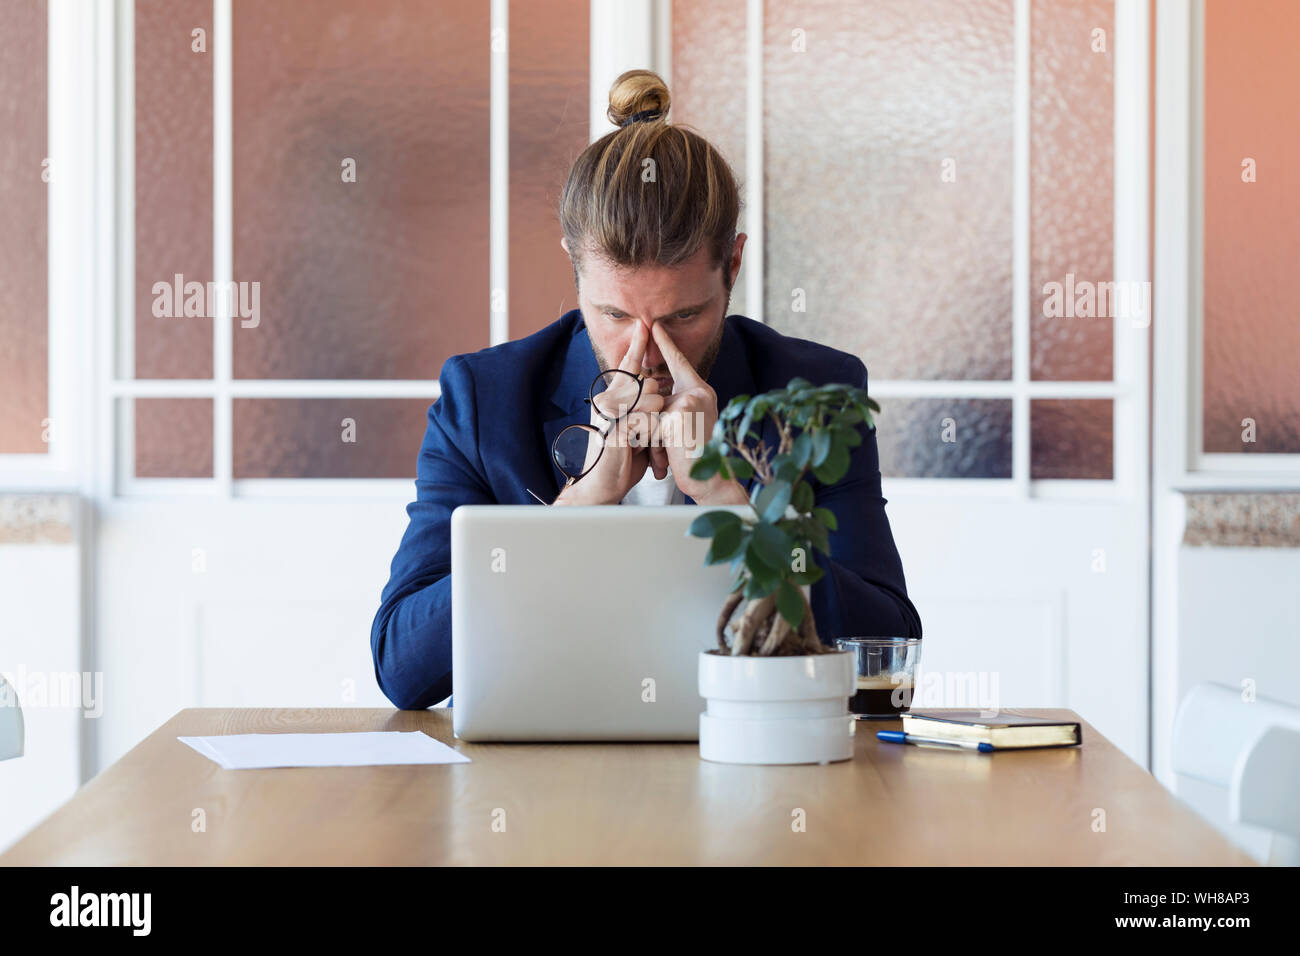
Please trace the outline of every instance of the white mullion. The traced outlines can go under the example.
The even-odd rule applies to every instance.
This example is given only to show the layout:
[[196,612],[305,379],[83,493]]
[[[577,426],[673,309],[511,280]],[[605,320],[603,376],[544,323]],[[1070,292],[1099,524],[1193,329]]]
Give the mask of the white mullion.
[[[228,288],[233,278],[233,211],[232,0],[213,0],[213,280],[217,289]],[[227,497],[231,495],[233,449],[232,400],[230,389],[233,365],[231,308],[217,308],[213,317],[213,457],[214,479],[222,494]]]
[[673,89],[672,62],[672,0],[652,0],[654,50],[653,67],[664,80],[670,91]]
[[744,255],[747,266],[746,277],[746,307],[749,317],[765,324],[764,200],[765,196],[764,164],[763,95],[763,64],[764,0],[748,0],[746,24],[746,143],[745,147],[746,165],[745,177],[747,184],[745,229],[747,236]]
[[[242,379],[231,381],[224,392],[233,398],[425,398],[436,399],[440,394],[439,380],[287,380]],[[157,380],[134,380],[113,382],[108,391],[112,397],[145,397],[156,398],[215,397],[218,393],[218,385],[212,380],[161,379]]]
[[[1018,498],[1022,495],[1017,482],[1010,478],[896,477],[884,476],[882,480],[882,490],[889,501],[904,497],[973,497]],[[1034,499],[1114,499],[1122,487],[1112,479],[1038,479],[1030,483]]]
[[1209,475],[1219,472],[1218,480],[1235,473],[1244,477],[1266,475],[1294,488],[1300,477],[1300,455],[1293,453],[1243,453],[1202,453],[1197,459],[1197,472]]
[[108,406],[113,418],[112,432],[117,436],[116,449],[112,461],[114,471],[113,478],[113,496],[122,496],[135,480],[135,430],[134,401],[128,398],[110,400]]
[[1012,478],[1023,497],[1030,495],[1030,430],[1029,425],[1030,333],[1029,311],[1030,251],[1029,247],[1030,205],[1030,0],[1016,0],[1014,19],[1015,48],[1013,149],[1013,286],[1012,313],[1013,337]]
[[1194,265],[1199,263],[1194,232],[1201,197],[1194,190],[1200,149],[1198,84],[1203,47],[1197,39],[1202,12],[1200,5],[1180,0],[1159,0],[1156,18],[1155,260],[1153,270],[1162,280],[1153,286],[1154,314],[1163,317],[1154,326],[1154,420],[1161,422],[1153,443],[1152,518],[1152,633],[1150,663],[1151,711],[1150,766],[1157,779],[1172,790],[1176,789],[1169,744],[1178,698],[1179,634],[1178,561],[1184,527],[1184,499],[1176,492],[1189,482],[1189,406],[1192,396],[1189,354],[1190,327],[1195,323]]
[[[1114,236],[1113,267],[1116,286],[1129,287],[1149,283],[1148,152],[1148,67],[1149,31],[1146,0],[1121,0],[1115,5],[1114,44],[1114,176],[1113,209]],[[1147,407],[1148,340],[1151,311],[1136,325],[1131,317],[1116,316],[1113,323],[1113,379],[1129,391],[1113,404],[1113,476],[1129,490],[1144,511],[1147,498],[1149,411]]]
[[276,497],[299,498],[338,498],[352,501],[368,498],[396,499],[409,501],[412,488],[412,479],[378,478],[263,478],[235,480],[234,487],[236,498],[261,498]]
[[128,379],[135,376],[134,349],[135,182],[134,35],[134,3],[115,4],[120,39],[118,48],[117,83],[119,114],[117,125],[117,157],[118,273],[116,342],[108,345],[114,377]]
[[609,93],[614,80],[626,70],[637,68],[655,68],[655,52],[656,40],[654,0],[591,0],[589,11],[589,55],[590,75],[589,98],[589,142],[593,142],[614,129],[607,116]]
[[1131,390],[1114,382],[1100,381],[1031,381],[1020,383],[1010,380],[885,380],[870,382],[870,391],[873,397],[905,397],[1014,399],[1020,393],[1032,398],[1069,399],[1112,399],[1127,396]]
[[1204,92],[1205,60],[1204,3],[1193,0],[1190,35],[1191,49],[1188,114],[1189,122],[1187,175],[1188,179],[1187,206],[1188,267],[1186,327],[1187,392],[1183,399],[1187,433],[1183,440],[1181,466],[1184,475],[1199,464],[1204,452],[1204,279]]
[[[490,35],[494,39],[500,31],[505,48],[490,51],[490,77],[489,220],[489,345],[499,345],[509,340],[509,86],[510,38],[508,16],[509,0],[491,0]],[[494,308],[499,295],[500,307]]]
[[105,328],[105,339],[94,344],[101,363],[99,386],[101,392],[99,430],[98,494],[105,497],[114,495],[120,490],[124,464],[132,475],[134,470],[134,401],[123,399],[124,415],[111,389],[116,379],[134,379],[135,258],[135,102],[134,3],[115,4],[118,35],[116,74],[117,115],[116,126],[116,282],[116,306]]

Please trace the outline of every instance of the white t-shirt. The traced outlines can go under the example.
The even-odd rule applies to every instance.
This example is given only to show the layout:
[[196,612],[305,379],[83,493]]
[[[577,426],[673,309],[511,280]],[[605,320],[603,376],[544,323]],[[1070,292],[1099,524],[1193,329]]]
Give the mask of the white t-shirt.
[[619,504],[636,505],[674,505],[685,504],[685,496],[677,487],[670,469],[662,481],[656,480],[652,468],[647,467],[642,479],[629,491]]

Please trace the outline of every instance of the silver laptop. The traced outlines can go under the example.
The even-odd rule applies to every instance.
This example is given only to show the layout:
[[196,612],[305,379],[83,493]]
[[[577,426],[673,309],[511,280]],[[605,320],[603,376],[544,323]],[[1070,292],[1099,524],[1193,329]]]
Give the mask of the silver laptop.
[[[730,564],[704,565],[710,539],[687,536],[689,523],[706,509],[690,505],[562,507],[479,505],[457,507],[451,518],[454,735],[468,741],[695,740],[704,703],[697,693],[698,652],[716,647],[716,622],[732,579]],[[727,508],[743,514],[747,507]]]

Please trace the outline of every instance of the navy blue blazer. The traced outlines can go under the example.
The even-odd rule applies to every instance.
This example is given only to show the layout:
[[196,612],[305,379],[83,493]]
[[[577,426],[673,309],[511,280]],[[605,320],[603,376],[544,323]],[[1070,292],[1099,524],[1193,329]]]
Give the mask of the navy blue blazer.
[[[372,628],[371,645],[378,684],[398,709],[423,709],[452,695],[450,518],[455,507],[466,504],[538,504],[528,489],[550,502],[565,482],[550,453],[553,440],[565,425],[588,421],[587,390],[599,371],[580,310],[574,309],[540,331],[521,339],[446,360],[440,375],[441,396],[431,407],[417,466],[416,500],[408,506],[409,524],[395,556]],[[832,487],[824,487],[809,473],[818,505],[833,510],[839,528],[829,534],[830,560],[818,552],[811,556],[827,573],[811,588],[810,601],[819,634],[827,644],[836,636],[922,636],[919,615],[907,596],[901,563],[884,510],[875,433],[863,430],[864,442],[852,451],[850,471]],[[815,384],[834,382],[868,388],[864,362],[847,353],[806,340],[785,336],[742,315],[726,316],[720,351],[708,380],[722,410],[733,396],[781,388],[798,375]],[[776,447],[774,427],[767,419],[762,440]]]

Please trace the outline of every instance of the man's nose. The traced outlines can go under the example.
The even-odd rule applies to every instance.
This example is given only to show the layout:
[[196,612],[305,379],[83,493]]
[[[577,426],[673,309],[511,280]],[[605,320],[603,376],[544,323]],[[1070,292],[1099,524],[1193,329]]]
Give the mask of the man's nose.
[[644,357],[643,364],[647,369],[655,370],[660,368],[664,360],[656,341],[653,336],[653,323],[647,326],[651,330]]

